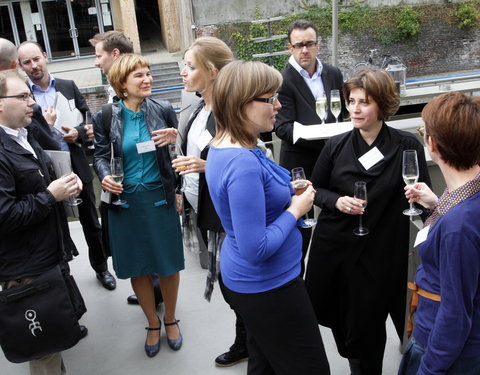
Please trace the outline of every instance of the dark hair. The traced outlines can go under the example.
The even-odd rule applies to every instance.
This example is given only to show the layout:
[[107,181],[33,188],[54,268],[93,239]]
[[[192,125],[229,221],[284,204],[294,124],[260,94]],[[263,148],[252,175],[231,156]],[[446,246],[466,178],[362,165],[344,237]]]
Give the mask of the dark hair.
[[287,35],[288,39],[288,42],[291,43],[290,37],[293,30],[297,29],[300,30],[308,30],[306,29],[311,28],[315,31],[316,39],[318,39],[318,31],[314,24],[312,22],[302,19],[296,21],[289,26]]
[[365,90],[367,99],[371,99],[376,102],[379,108],[379,116],[378,120],[384,121],[397,112],[400,104],[400,97],[395,84],[390,74],[384,70],[361,70],[353,75],[351,78],[346,81],[343,87],[343,95],[346,102],[349,103],[350,92],[356,88],[361,88]]
[[253,101],[253,99],[265,94],[275,93],[281,85],[282,81],[282,76],[277,70],[259,61],[233,61],[220,70],[214,82],[212,94],[212,110],[215,116],[217,132],[216,139],[221,139],[228,134],[233,142],[237,142],[244,147],[251,147],[257,144],[257,136],[251,132],[250,127],[251,123],[246,113],[246,106]]
[[441,158],[445,163],[458,170],[467,170],[480,163],[480,96],[468,96],[460,92],[449,92],[432,99],[424,108],[422,112],[422,117],[425,124],[425,134],[433,139],[437,148]]
[[131,40],[121,32],[117,31],[108,31],[103,33],[99,33],[89,40],[90,44],[95,47],[99,42],[103,42],[102,46],[104,51],[110,54],[114,49],[118,49],[121,54],[134,52],[133,48],[133,44]]
[[17,51],[23,46],[27,44],[32,44],[38,47],[38,48],[42,54],[45,52],[44,49],[41,44],[35,41],[24,41],[18,46]]

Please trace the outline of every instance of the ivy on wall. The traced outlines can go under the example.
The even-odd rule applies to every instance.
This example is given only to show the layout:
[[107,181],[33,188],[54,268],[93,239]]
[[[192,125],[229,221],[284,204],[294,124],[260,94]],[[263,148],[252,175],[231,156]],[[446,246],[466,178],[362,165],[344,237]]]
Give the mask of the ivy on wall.
[[[340,33],[349,33],[353,35],[370,35],[382,44],[386,46],[401,42],[415,42],[422,32],[422,25],[433,20],[463,29],[479,27],[480,15],[480,0],[469,0],[459,3],[434,4],[411,6],[399,6],[372,8],[360,2],[349,5],[340,5],[338,20]],[[219,37],[229,43],[239,59],[252,59],[252,55],[268,51],[267,43],[253,43],[252,38],[266,36],[267,29],[265,24],[238,23],[238,24],[218,25]],[[331,2],[326,7],[304,6],[304,12],[286,16],[284,20],[272,23],[272,34],[285,34],[289,25],[300,17],[310,21],[315,24],[321,36],[331,36]],[[274,57],[274,66],[280,70],[285,66],[287,58],[284,56]],[[274,40],[273,45],[273,51],[286,50],[286,40]],[[256,14],[257,19],[262,18],[257,7]],[[267,64],[269,59],[263,59]]]

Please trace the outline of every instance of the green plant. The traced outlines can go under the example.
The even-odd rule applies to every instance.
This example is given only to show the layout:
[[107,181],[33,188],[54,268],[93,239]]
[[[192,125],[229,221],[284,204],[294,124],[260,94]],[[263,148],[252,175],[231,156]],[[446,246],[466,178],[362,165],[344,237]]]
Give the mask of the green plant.
[[454,16],[457,22],[458,28],[467,28],[472,27],[476,25],[479,18],[479,14],[475,7],[472,3],[463,3],[458,5],[454,12]]
[[395,18],[396,27],[398,35],[401,39],[409,39],[415,36],[419,33],[420,29],[420,14],[415,10],[411,7],[404,7],[397,15]]

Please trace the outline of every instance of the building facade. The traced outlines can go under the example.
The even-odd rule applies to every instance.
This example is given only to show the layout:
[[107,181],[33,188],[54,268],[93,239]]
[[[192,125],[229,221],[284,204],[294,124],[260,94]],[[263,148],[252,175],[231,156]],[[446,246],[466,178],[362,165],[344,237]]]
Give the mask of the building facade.
[[35,40],[44,46],[48,56],[53,60],[78,59],[84,57],[91,57],[95,51],[88,41],[96,33],[114,29],[125,33],[133,41],[135,52],[139,53],[151,51],[162,44],[170,53],[185,49],[193,40],[192,26],[193,22],[193,15],[190,0],[4,0],[0,0],[0,37],[8,39],[17,45],[26,40]]

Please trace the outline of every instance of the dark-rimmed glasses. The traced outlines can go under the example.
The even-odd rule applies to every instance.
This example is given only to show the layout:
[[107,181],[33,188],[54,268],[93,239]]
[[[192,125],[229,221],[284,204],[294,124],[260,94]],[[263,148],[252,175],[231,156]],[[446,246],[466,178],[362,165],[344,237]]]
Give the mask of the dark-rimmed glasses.
[[278,94],[275,94],[275,95],[268,98],[254,98],[251,100],[256,101],[272,104],[273,105],[277,100],[278,102]]
[[14,98],[23,99],[24,101],[28,101],[29,98],[33,100],[33,95],[30,93],[20,93],[22,94],[12,95],[4,96],[0,96],[0,99],[7,98]]
[[307,49],[311,49],[314,48],[317,44],[317,42],[315,41],[308,41],[306,42],[301,42],[293,44],[292,47],[296,50],[302,50],[305,46]]
[[424,124],[423,126],[417,127],[416,129],[419,135],[419,136],[423,138],[427,133],[426,132]]

